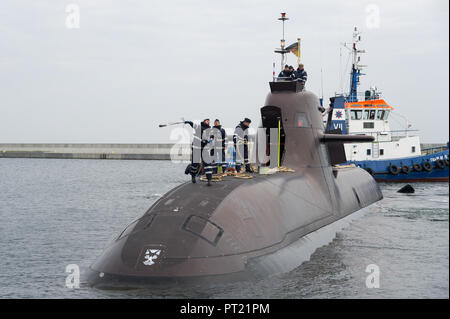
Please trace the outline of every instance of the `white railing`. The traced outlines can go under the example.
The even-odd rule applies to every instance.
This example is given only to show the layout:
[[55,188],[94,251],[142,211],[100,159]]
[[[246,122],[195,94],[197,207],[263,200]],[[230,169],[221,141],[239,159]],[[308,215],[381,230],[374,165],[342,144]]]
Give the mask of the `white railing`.
[[352,135],[365,135],[374,136],[375,138],[375,142],[389,142],[387,141],[380,141],[380,136],[390,134],[391,136],[391,141],[397,141],[403,138],[412,136],[407,133],[412,132],[417,132],[420,130],[411,130],[405,129],[403,130],[393,130],[389,131],[363,132],[351,132]]
[[448,143],[447,145],[443,145],[426,148],[421,150],[423,155],[428,155],[444,151],[448,149]]

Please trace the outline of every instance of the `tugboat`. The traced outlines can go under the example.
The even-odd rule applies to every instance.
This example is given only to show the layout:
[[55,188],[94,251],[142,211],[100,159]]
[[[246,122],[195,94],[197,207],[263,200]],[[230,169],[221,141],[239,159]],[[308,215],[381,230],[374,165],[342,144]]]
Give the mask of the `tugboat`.
[[394,108],[380,97],[380,92],[374,87],[364,92],[363,100],[358,100],[358,88],[361,71],[364,66],[360,64],[360,54],[365,52],[357,48],[357,44],[361,41],[360,33],[356,27],[353,34],[353,42],[350,48],[353,60],[350,76],[350,90],[348,95],[343,94],[330,98],[330,107],[327,113],[326,131],[338,131],[344,134],[350,134],[372,136],[376,139],[368,143],[346,144],[344,149],[348,160],[347,164],[354,164],[366,170],[379,182],[449,182],[449,144],[443,147],[422,150],[419,137],[413,133],[406,118],[402,116],[406,121],[406,126],[404,130],[390,130],[390,119]]
[[[322,122],[320,101],[315,94],[304,89],[300,83],[294,80],[286,81],[275,79],[270,85],[270,90],[261,109],[260,145],[270,145],[268,155],[265,151],[257,164],[261,170],[249,179],[241,179],[236,176],[222,175],[221,180],[209,187],[204,184],[187,182],[172,189],[151,206],[146,212],[124,229],[90,268],[88,281],[93,287],[107,287],[180,283],[205,283],[210,284],[222,281],[247,280],[292,270],[303,262],[308,245],[323,243],[323,233],[328,228],[338,227],[344,218],[382,199],[382,194],[378,184],[365,170],[354,166],[336,167],[335,164],[346,162],[342,143],[371,142],[374,137],[325,133]],[[273,174],[263,174],[263,167],[278,170]],[[287,52],[283,45],[279,50],[282,56]]]

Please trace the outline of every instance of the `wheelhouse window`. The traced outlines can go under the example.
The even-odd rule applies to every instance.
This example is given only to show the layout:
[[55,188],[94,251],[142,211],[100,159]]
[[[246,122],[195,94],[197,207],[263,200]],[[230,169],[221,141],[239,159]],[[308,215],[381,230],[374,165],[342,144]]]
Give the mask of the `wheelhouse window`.
[[363,118],[364,120],[368,120],[369,118],[369,110],[364,110],[364,114]]
[[385,110],[378,110],[377,115],[377,120],[384,120],[385,114]]
[[364,115],[363,119],[366,120],[374,120],[375,118],[375,116],[376,110],[364,110]]
[[351,110],[351,120],[361,120],[362,118],[362,110]]

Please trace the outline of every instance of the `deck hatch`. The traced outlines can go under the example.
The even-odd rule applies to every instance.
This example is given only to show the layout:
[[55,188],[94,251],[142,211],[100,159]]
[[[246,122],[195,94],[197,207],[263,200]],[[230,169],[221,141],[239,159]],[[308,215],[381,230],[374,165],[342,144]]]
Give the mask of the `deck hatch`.
[[203,239],[215,247],[223,234],[223,229],[219,226],[199,216],[191,215],[186,220],[181,229],[183,229],[196,235]]

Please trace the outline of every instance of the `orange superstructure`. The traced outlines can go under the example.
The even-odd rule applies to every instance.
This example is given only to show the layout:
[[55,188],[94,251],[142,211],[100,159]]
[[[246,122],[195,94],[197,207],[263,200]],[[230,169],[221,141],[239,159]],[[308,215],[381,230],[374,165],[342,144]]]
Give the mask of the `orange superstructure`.
[[345,108],[351,109],[352,108],[360,108],[358,109],[365,108],[370,108],[385,109],[389,109],[393,110],[394,108],[386,103],[384,99],[379,99],[375,100],[368,100],[364,101],[356,102],[345,103]]

